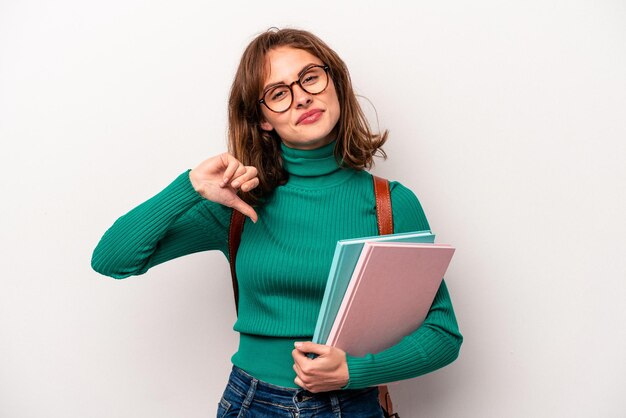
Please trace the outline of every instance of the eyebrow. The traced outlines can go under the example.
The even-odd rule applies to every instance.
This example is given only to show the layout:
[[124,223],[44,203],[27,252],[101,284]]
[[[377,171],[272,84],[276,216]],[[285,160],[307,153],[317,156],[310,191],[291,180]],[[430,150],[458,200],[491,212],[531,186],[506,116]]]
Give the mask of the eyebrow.
[[[300,70],[300,71],[297,76],[298,78],[296,79],[299,79],[306,70],[313,66],[319,65],[323,65],[322,64],[310,63],[306,65]],[[276,86],[283,85],[287,85],[287,83],[283,81],[279,82],[278,82],[270,84],[266,86],[261,90],[264,92],[268,91],[267,90]]]

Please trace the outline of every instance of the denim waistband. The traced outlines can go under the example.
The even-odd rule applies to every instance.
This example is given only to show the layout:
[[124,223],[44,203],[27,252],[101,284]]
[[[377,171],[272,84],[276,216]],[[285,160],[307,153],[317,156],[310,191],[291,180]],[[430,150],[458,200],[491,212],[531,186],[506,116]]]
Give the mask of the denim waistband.
[[253,398],[255,402],[270,404],[287,409],[295,408],[299,410],[316,409],[329,406],[333,409],[339,409],[340,402],[349,400],[351,398],[359,396],[368,391],[376,391],[375,387],[363,389],[355,389],[339,390],[314,394],[301,388],[297,389],[278,386],[256,379],[237,366],[233,366],[229,381],[231,388],[237,392],[243,397],[249,398]]

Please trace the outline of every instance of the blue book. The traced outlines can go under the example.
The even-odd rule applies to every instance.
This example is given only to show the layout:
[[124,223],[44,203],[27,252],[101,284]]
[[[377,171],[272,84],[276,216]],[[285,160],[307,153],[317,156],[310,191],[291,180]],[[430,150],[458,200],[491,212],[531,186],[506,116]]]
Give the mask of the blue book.
[[429,230],[401,233],[343,240],[338,241],[336,247],[329,274],[312,342],[325,345],[346,291],[365,242],[401,242],[434,243],[435,236]]

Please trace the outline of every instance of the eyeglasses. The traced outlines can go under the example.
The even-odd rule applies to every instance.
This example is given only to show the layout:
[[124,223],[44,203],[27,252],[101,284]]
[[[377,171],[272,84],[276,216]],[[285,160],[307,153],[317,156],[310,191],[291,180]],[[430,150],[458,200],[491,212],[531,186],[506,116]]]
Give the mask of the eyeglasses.
[[328,74],[329,66],[325,65],[311,65],[304,68],[298,76],[298,80],[294,81],[290,84],[281,83],[270,87],[263,92],[263,95],[259,102],[265,105],[270,110],[276,113],[281,113],[285,112],[290,108],[293,101],[293,91],[292,86],[297,83],[303,91],[314,96],[321,93],[328,87]]

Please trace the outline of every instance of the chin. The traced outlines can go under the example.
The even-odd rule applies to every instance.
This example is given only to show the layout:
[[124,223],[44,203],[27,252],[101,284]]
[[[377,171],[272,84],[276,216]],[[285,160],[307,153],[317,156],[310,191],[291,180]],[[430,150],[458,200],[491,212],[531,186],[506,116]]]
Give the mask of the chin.
[[333,140],[336,133],[336,131],[334,135],[334,131],[333,127],[315,127],[319,129],[312,129],[308,132],[304,130],[304,134],[299,137],[301,139],[308,142],[317,142],[324,141],[327,143]]
[[320,148],[326,145],[333,140],[325,136],[321,138],[319,137],[301,137],[294,139],[284,139],[283,141],[288,147],[298,149],[315,149]]

